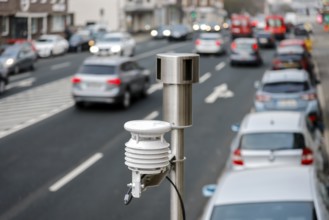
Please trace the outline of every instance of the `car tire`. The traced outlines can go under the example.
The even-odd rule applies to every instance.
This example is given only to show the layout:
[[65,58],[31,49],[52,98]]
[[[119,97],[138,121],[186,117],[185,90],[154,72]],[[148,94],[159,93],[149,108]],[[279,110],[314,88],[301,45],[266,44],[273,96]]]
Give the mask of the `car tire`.
[[6,84],[4,80],[0,80],[0,95],[4,93],[5,91]]
[[32,71],[36,70],[35,69],[35,67],[34,63],[32,63],[29,69]]
[[75,102],[74,104],[75,108],[80,109],[84,108],[85,107],[85,103],[80,101],[79,102]]
[[131,94],[129,90],[126,90],[123,95],[122,101],[121,105],[123,109],[128,109],[130,107],[131,103]]

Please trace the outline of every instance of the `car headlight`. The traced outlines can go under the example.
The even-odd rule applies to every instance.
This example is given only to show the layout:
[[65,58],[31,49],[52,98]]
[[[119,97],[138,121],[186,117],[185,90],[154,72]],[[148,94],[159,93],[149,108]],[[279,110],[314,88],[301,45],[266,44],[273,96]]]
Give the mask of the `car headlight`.
[[112,52],[116,53],[121,51],[121,46],[117,45],[115,47],[114,45],[111,49]]
[[164,36],[170,36],[171,35],[171,31],[169,30],[164,30],[163,33]]
[[203,31],[207,29],[208,25],[202,24],[200,28],[202,29],[200,30],[204,30]]
[[151,31],[151,36],[155,37],[156,36],[158,35],[158,31],[154,30]]
[[90,40],[88,43],[88,45],[91,46],[89,47],[94,46],[95,42],[94,40]]
[[213,28],[217,31],[221,30],[220,29],[220,26],[218,25],[217,25]]
[[97,53],[99,50],[100,49],[96,46],[92,46],[91,48],[90,46],[90,52],[93,53]]
[[224,23],[223,26],[224,28],[228,28],[229,27],[228,23]]
[[198,30],[200,29],[199,25],[195,24],[193,26],[193,30],[197,31]]
[[12,58],[10,58],[5,61],[5,66],[9,67],[10,66],[14,64],[15,60]]

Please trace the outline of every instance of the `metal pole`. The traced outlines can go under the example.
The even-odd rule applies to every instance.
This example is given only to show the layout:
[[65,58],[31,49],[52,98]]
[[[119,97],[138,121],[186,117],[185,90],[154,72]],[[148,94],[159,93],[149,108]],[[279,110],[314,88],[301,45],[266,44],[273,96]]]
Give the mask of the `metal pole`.
[[31,31],[32,27],[32,24],[31,17],[32,16],[28,15],[27,20],[27,39],[30,40],[32,39],[32,29]]
[[[176,161],[175,165],[172,170],[171,174],[171,178],[174,183],[175,183],[182,198],[184,198],[184,129],[173,129],[171,133],[171,146],[173,155],[175,155],[175,161]],[[178,195],[174,188],[171,188],[171,220],[183,220],[182,209]]]

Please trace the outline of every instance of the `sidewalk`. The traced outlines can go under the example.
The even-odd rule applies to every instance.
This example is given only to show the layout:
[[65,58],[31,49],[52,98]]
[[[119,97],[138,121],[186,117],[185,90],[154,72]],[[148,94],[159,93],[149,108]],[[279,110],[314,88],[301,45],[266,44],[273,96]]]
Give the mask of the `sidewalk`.
[[[325,128],[324,136],[325,150],[327,152],[324,152],[328,160],[329,156],[329,32],[324,32],[322,26],[318,25],[319,24],[314,24],[313,29],[314,34],[313,37],[313,49],[312,54],[314,61],[315,66],[315,70],[318,75],[320,79],[321,83],[318,87],[318,94],[323,112],[323,117]],[[326,173],[329,176],[329,170],[327,166]]]

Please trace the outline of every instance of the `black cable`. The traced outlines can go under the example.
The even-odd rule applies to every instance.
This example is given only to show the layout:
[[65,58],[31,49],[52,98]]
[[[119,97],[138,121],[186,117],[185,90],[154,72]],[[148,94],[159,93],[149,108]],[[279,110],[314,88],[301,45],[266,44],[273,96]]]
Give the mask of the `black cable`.
[[127,192],[124,197],[124,204],[127,205],[131,202],[132,198],[133,198],[131,193],[132,191],[132,187],[129,187],[128,191]]
[[179,192],[176,185],[175,185],[171,179],[167,176],[166,177],[166,178],[171,184],[174,188],[179,198],[181,206],[183,218],[183,220],[186,220],[186,216],[185,211],[184,203],[180,193]]

